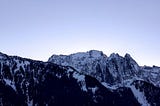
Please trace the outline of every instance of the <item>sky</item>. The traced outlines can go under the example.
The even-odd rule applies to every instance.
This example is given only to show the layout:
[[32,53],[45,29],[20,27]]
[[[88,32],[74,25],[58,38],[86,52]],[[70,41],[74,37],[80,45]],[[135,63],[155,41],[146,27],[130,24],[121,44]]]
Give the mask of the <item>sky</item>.
[[150,66],[155,65],[160,66],[160,0],[0,0],[0,52],[10,55],[17,55],[22,57],[29,58],[37,60],[47,61],[50,56],[54,54],[69,54],[79,52],[85,52],[91,50],[99,50],[104,52],[108,57],[112,52],[117,53],[123,56],[128,53],[136,60],[139,65],[148,65]]

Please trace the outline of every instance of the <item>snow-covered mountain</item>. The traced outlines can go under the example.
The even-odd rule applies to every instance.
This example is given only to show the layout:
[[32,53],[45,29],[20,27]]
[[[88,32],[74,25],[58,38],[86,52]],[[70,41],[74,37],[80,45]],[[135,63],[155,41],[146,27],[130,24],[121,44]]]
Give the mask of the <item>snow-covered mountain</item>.
[[[15,56],[10,56],[0,53],[0,105],[3,106],[60,106],[115,106],[140,106],[140,103],[139,103],[129,87],[120,87],[116,89],[110,89],[105,87],[95,78],[84,74],[77,71],[73,68],[69,66],[56,65],[56,64],[50,62],[46,62],[36,61]],[[153,103],[157,104],[160,103],[156,101]],[[156,92],[160,91],[158,87]],[[137,84],[136,81],[133,85]],[[151,97],[153,96],[148,96]]]
[[160,106],[160,95],[159,78],[158,80],[159,72],[159,67],[146,67],[148,66],[141,67],[133,60],[129,54],[124,57],[122,57],[117,54],[113,54],[108,57],[101,52],[92,50],[86,53],[81,53],[73,54],[69,56],[53,56],[48,60],[51,62],[34,61],[36,60],[27,59],[15,56],[9,56],[0,52],[0,106],[48,106],[62,106],[66,105],[71,106]]
[[[74,68],[78,71],[85,74],[89,75],[95,78],[103,84],[106,88],[111,89],[117,89],[121,87],[129,87],[132,91],[135,97],[136,97],[140,104],[144,106],[155,105],[160,105],[158,101],[160,96],[159,91],[155,89],[159,89],[160,85],[160,68],[155,66],[153,67],[143,66],[143,67],[138,65],[134,59],[128,54],[127,54],[123,57],[118,55],[114,53],[112,54],[108,57],[101,51],[91,50],[92,51],[77,53],[69,55],[52,55],[49,59],[48,61],[57,64],[65,66],[70,66]],[[150,90],[153,94],[148,94]],[[158,100],[154,97],[158,97]]]
[[130,80],[131,79],[135,80],[138,79],[144,80],[153,84],[157,86],[160,86],[160,67],[155,67],[157,66],[152,67],[144,66],[143,67],[138,65],[134,59],[128,54],[127,54],[123,57],[119,55],[114,53],[112,54],[108,57],[101,51],[94,50],[90,50],[92,51],[77,53],[69,55],[52,55],[49,59],[48,61],[53,63],[65,66],[69,66],[73,67],[80,72],[90,75],[96,78],[101,82],[105,82],[110,85],[115,85],[120,84],[120,86],[126,85],[126,81]]

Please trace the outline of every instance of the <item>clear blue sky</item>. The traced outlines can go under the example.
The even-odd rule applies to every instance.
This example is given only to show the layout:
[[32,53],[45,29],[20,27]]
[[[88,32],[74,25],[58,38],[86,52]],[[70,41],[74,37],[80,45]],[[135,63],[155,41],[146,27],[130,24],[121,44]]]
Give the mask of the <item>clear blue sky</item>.
[[160,0],[0,0],[0,51],[7,54],[12,55],[17,55],[34,59],[46,61],[52,54],[68,54],[78,52],[84,52],[93,49],[100,50],[109,55],[114,52],[118,53],[123,56],[125,53],[129,53],[140,65],[160,65]]

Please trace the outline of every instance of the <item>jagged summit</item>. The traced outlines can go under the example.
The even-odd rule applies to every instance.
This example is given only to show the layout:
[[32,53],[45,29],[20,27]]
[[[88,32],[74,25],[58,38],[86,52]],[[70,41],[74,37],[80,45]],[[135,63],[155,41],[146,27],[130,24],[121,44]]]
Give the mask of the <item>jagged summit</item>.
[[128,58],[126,57],[131,58],[131,55],[127,53],[126,53],[124,57],[125,57]]
[[[147,93],[147,89],[145,88],[141,88],[142,85],[140,84],[146,82],[152,84],[157,87],[160,87],[160,68],[154,67],[150,67],[148,68],[139,66],[136,61],[132,58],[130,54],[126,53],[127,54],[123,57],[121,56],[117,53],[113,53],[108,57],[100,51],[92,50],[87,52],[75,53],[70,55],[60,56],[56,56],[54,55],[50,57],[48,61],[57,64],[66,66],[70,66],[74,68],[80,72],[91,76],[94,77],[100,81],[106,88],[113,89],[117,89],[121,87],[129,87],[132,91],[134,95],[142,106],[148,106],[152,105],[149,98],[145,95],[149,95]],[[156,91],[158,96],[160,94]],[[149,87],[149,89],[153,89],[151,88]]]
[[[78,70],[78,71],[95,77],[100,81],[104,81],[105,83],[109,74],[111,76],[109,77],[113,80],[114,84],[116,79],[119,83],[119,81],[121,82],[124,78],[125,80],[127,75],[128,77],[132,72],[131,77],[136,75],[138,69],[136,68],[140,67],[138,65],[129,54],[126,54],[125,57],[120,56],[118,53],[112,53],[108,58],[102,51],[92,50],[91,50],[87,52],[76,53],[69,55],[54,55],[50,57],[48,61],[51,62],[58,64],[67,66],[71,66]],[[129,75],[126,74],[128,73]],[[129,68],[131,69],[128,69]],[[110,83],[111,85],[111,82]]]
[[[102,51],[95,50],[91,50],[86,52],[81,52],[70,54],[70,56],[72,56],[74,58],[81,58],[85,57],[90,58],[97,58],[102,56],[106,56],[105,53],[104,55]],[[49,58],[51,59],[53,57],[65,57],[68,55],[61,55],[63,54],[59,55],[54,54]]]
[[[51,62],[62,65],[69,66],[73,67],[80,72],[90,75],[97,78],[98,80],[102,82],[106,82],[112,85],[119,83],[121,85],[129,79],[136,79],[138,78],[148,81],[148,80],[155,85],[156,85],[160,86],[160,83],[157,83],[156,79],[160,76],[157,72],[156,76],[153,76],[153,74],[143,67],[139,66],[136,61],[132,58],[130,54],[126,53],[124,57],[121,56],[117,53],[113,53],[108,57],[101,51],[93,50],[89,50],[91,51],[85,52],[76,53],[69,55],[54,55],[50,57],[48,61]],[[159,70],[160,68],[157,68],[153,67],[150,69],[155,70]],[[145,73],[147,73],[147,78],[146,75],[144,76]]]
[[[157,87],[160,87],[160,68],[158,67],[142,67],[138,65],[136,61],[132,58],[130,54],[126,53],[124,57],[121,56],[117,53],[113,53],[108,57],[100,51],[92,50],[87,52],[75,53],[70,55],[60,56],[51,56],[48,61],[57,64],[66,66],[70,66],[74,68],[80,72],[91,76],[94,77],[100,81],[105,87],[113,90],[117,89],[121,87],[127,87],[131,89],[134,95],[142,106],[147,106],[154,105],[149,101],[151,101],[147,95],[148,89],[153,89],[153,87],[149,88],[142,88],[147,85],[141,85],[149,82],[152,86],[152,84]],[[157,91],[156,95],[159,95],[159,91]]]
[[160,104],[160,67],[150,67],[146,66],[142,67],[138,65],[134,59],[128,54],[123,57],[118,54],[113,53],[108,57],[100,51],[92,50],[91,51],[71,54],[72,55],[54,55],[50,58],[48,62],[37,61],[29,59],[22,58],[17,56],[10,56],[0,53],[0,105],[19,105],[23,106],[40,105],[59,105],[82,106],[80,105],[89,106],[107,106],[105,105],[113,106],[117,106],[121,105],[126,106],[130,105],[131,106],[159,106]]
[[114,59],[118,60],[124,58],[117,53],[113,53],[106,59],[109,60]]
[[32,106],[36,105],[41,106],[45,105],[54,106],[62,106],[66,105],[71,106],[100,106],[113,105],[118,106],[119,104],[126,105],[136,106],[140,106],[140,105],[129,88],[124,87],[116,90],[111,90],[105,87],[97,80],[93,77],[77,72],[74,68],[67,66],[63,66],[55,64],[50,62],[46,62],[36,61],[15,56],[1,55],[0,62],[0,105],[9,106]]

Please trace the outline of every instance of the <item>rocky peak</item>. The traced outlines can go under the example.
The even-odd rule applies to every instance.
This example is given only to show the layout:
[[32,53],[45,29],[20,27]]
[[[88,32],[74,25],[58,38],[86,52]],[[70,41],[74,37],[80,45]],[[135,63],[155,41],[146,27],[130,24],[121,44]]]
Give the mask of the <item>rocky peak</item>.
[[120,104],[125,105],[130,105],[132,102],[131,106],[140,106],[140,105],[129,88],[123,88],[116,90],[112,91],[106,88],[97,80],[93,77],[77,72],[74,68],[67,66],[63,66],[54,64],[50,62],[46,62],[36,61],[15,56],[11,56],[3,55],[8,58],[4,59],[0,59],[0,105],[5,106],[33,106],[37,105],[44,106],[42,105],[57,106],[62,106],[66,105],[71,106],[99,106],[114,105],[116,106]]
[[132,58],[130,54],[126,53],[124,57],[127,58]]
[[[125,57],[120,56],[118,53],[113,53],[108,57],[101,51],[93,50],[91,50],[87,52],[82,52],[64,56],[65,55],[55,56],[51,56],[53,57],[49,58],[49,62],[52,62],[57,64],[69,66],[73,67],[80,72],[90,75],[97,78],[100,82],[105,82],[110,84],[113,85],[115,84],[124,82],[123,80],[131,79],[132,77],[136,76],[136,74],[138,70],[138,65],[129,54],[126,54]],[[109,79],[111,80],[108,80]]]
[[113,85],[119,83],[120,85],[124,85],[125,80],[131,79],[135,79],[139,78],[145,80],[145,81],[149,81],[155,85],[160,86],[160,82],[156,80],[159,79],[160,74],[159,73],[160,68],[158,67],[149,67],[151,68],[140,67],[134,59],[128,53],[123,57],[121,56],[117,53],[113,53],[108,57],[100,51],[92,50],[91,50],[87,52],[76,53],[69,55],[54,55],[47,61],[62,65],[69,66],[73,67],[80,72],[90,75],[96,78],[101,82],[105,82],[111,85]]
[[100,57],[104,55],[102,51],[92,50],[88,51],[87,54],[88,52],[90,56],[94,58]]
[[[29,105],[27,106],[36,105],[73,105],[71,106],[80,105],[102,106],[111,105],[117,106],[122,105],[127,106],[129,105],[134,106],[138,106],[140,105],[145,106],[156,105],[160,105],[159,98],[160,92],[160,88],[155,85],[160,83],[160,67],[139,67],[137,63],[128,55],[122,57],[117,54],[113,54],[108,57],[102,53],[95,51],[90,51],[85,53],[79,53],[66,56],[67,55],[55,55],[49,59],[51,61],[47,62],[36,61],[15,56],[8,56],[4,54],[0,54],[1,58],[0,59],[0,104],[5,105]],[[65,64],[63,66],[59,64]],[[137,69],[135,68],[137,65]]]
[[118,53],[112,53],[108,58],[108,60],[113,59],[119,59],[120,57]]
[[[73,59],[73,54],[71,55],[65,56],[61,56],[64,57],[60,59],[58,58],[50,58],[49,61],[54,63],[63,65],[64,63],[78,70],[78,71],[96,78],[97,79],[107,88],[112,89],[117,89],[123,87],[127,87],[131,89],[134,95],[142,106],[150,106],[154,100],[150,100],[149,98],[152,97],[156,97],[152,95],[146,96],[147,95],[147,90],[153,88],[152,86],[160,86],[160,68],[158,67],[140,67],[136,62],[128,53],[123,57],[116,53],[113,53],[108,57],[104,54],[98,51],[90,51],[85,53],[86,52],[80,53],[84,55],[83,56],[78,53],[75,53]],[[143,82],[147,82],[143,89],[146,90],[145,92],[141,92],[140,88],[136,87],[141,85],[139,81]],[[155,91],[156,87],[155,89],[150,91],[154,92],[158,92],[153,95],[159,95],[159,90]],[[158,105],[160,103],[156,100],[155,100]],[[70,59],[66,60],[66,57]],[[145,88],[146,85],[149,88]]]
[[126,61],[126,62],[135,66],[135,68],[139,66],[135,60],[130,56],[131,55],[127,53],[127,55],[126,53],[124,57]]

